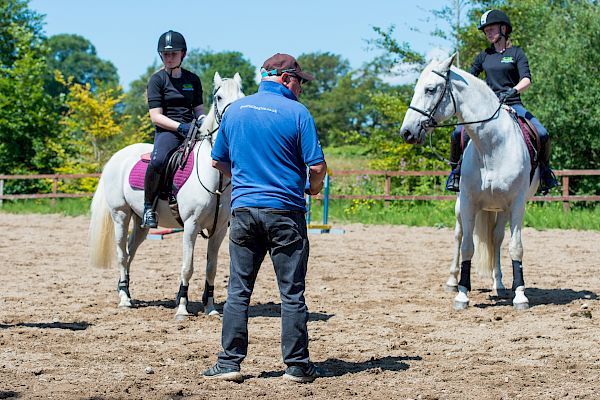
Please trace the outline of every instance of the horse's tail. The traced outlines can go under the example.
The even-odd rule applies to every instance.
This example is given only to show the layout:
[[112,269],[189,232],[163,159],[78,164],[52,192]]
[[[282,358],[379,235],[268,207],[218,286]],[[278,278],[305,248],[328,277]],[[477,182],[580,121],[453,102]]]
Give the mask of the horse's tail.
[[473,258],[473,262],[477,269],[478,275],[487,278],[491,278],[493,269],[496,263],[496,253],[494,250],[493,235],[497,213],[492,211],[486,211],[482,210],[477,213],[473,232],[474,238],[475,252]]
[[89,230],[90,259],[92,266],[100,268],[109,268],[115,256],[115,241],[114,224],[106,199],[104,188],[104,177],[102,176],[99,182],[91,204],[91,220]]

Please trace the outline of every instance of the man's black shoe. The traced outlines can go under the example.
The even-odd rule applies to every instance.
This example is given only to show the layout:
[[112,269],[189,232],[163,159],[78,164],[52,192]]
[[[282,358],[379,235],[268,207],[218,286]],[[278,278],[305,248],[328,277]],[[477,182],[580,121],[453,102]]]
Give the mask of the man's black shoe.
[[233,368],[225,367],[221,367],[217,362],[215,365],[203,372],[203,377],[206,379],[225,380],[223,381],[243,382],[243,376],[239,370]]
[[289,380],[299,383],[309,383],[313,382],[316,378],[324,376],[324,374],[322,370],[312,363],[309,363],[306,367],[294,366],[289,366],[285,371],[283,378]]

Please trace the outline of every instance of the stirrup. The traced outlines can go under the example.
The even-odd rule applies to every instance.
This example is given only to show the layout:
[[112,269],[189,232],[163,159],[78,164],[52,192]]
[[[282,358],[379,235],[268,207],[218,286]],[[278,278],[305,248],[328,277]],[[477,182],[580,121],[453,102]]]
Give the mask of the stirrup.
[[157,220],[157,213],[150,208],[144,210],[143,219],[141,226],[142,229],[151,228],[157,228],[158,225]]
[[446,184],[446,190],[454,192],[459,192],[459,188],[460,176],[456,169],[453,169],[447,179]]

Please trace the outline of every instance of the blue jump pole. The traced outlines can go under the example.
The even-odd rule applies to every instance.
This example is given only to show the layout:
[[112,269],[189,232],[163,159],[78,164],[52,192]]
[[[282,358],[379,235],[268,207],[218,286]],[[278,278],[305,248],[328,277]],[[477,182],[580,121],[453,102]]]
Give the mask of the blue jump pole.
[[323,192],[324,199],[323,220],[323,225],[327,225],[328,221],[329,195],[329,181],[330,179],[328,174],[326,174],[324,184],[324,194]]

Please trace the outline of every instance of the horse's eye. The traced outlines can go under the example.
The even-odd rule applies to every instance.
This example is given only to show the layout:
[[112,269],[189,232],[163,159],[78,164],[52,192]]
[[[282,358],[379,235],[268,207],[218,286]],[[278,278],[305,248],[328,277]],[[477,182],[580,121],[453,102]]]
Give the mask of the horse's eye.
[[215,97],[216,102],[217,101],[218,102],[222,100],[222,96],[218,95]]
[[432,88],[426,88],[425,91],[427,94],[434,94],[436,92],[436,88],[434,87]]

